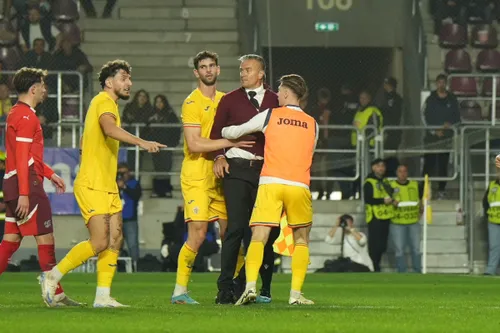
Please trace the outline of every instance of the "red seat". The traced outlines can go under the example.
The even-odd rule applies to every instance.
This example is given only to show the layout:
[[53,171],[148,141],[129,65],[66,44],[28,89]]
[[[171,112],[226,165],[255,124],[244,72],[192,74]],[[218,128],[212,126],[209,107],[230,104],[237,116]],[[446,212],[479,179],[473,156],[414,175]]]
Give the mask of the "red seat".
[[[486,78],[483,80],[482,89],[482,95],[485,96],[492,96],[493,86],[493,82],[492,78]],[[500,96],[500,76],[498,76],[496,80],[497,85],[496,88],[496,96]]]
[[72,45],[80,45],[81,43],[81,33],[80,29],[77,24],[73,21],[57,21],[55,25],[59,30],[62,33],[71,41]]
[[498,44],[497,32],[493,25],[478,25],[473,28],[471,36],[471,45],[476,48],[497,48]]
[[60,0],[54,0],[51,6],[51,10],[53,14],[54,20],[62,20],[71,21],[78,20],[79,16],[78,7],[76,1]]
[[0,61],[2,62],[4,71],[5,70],[17,70],[19,62],[22,56],[22,53],[17,45],[13,46],[0,46]]
[[467,32],[466,27],[456,24],[444,24],[441,29],[439,39],[439,45],[444,48],[462,48],[466,46],[467,42]]
[[455,95],[459,96],[472,97],[477,96],[477,82],[475,78],[471,77],[452,77],[450,80],[450,89]]
[[457,50],[452,50],[447,53],[445,59],[445,68],[446,72],[451,73],[468,73],[472,72],[472,68],[470,55],[466,51],[462,49],[455,49]]
[[481,51],[478,55],[476,62],[476,67],[478,71],[485,72],[496,72],[500,71],[500,51],[490,49],[486,49]]
[[460,111],[461,117],[463,121],[480,121],[483,119],[482,115],[482,111],[480,106],[477,102],[473,101],[462,101],[460,104]]

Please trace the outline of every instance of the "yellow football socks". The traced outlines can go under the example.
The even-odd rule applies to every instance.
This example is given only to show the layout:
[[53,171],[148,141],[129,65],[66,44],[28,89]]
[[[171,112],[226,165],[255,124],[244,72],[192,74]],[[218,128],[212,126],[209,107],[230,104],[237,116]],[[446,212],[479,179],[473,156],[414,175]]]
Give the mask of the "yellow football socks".
[[297,243],[299,244],[295,244],[295,248],[292,257],[292,261],[291,265],[292,269],[292,277],[291,290],[299,292],[301,291],[303,286],[309,262],[309,249],[307,244],[301,243]]
[[189,281],[193,266],[197,253],[193,250],[185,243],[181,249],[178,258],[178,266],[176,280],[176,285],[180,287],[186,288],[187,292],[187,286]]
[[243,247],[240,247],[237,260],[236,269],[234,274],[233,279],[237,277],[238,277],[239,274],[244,264],[245,264],[245,260],[244,249]]
[[56,267],[59,272],[61,273],[61,277],[66,274],[70,271],[78,267],[87,261],[91,257],[95,256],[95,252],[89,240],[80,243],[73,247],[67,254],[60,262]]
[[247,289],[251,288],[255,288],[255,285],[258,277],[259,271],[263,261],[264,249],[264,243],[260,241],[251,241],[250,245],[247,251],[247,255],[245,264],[247,283]]
[[112,283],[113,278],[116,272],[117,266],[117,260],[119,256],[119,251],[109,248],[99,254],[97,262],[97,288],[110,288]]

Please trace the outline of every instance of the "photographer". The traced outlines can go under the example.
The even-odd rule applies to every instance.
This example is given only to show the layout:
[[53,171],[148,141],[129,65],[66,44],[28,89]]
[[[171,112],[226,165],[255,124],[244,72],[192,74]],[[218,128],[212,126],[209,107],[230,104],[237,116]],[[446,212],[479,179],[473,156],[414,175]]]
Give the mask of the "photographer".
[[368,272],[373,271],[373,264],[368,254],[367,243],[367,237],[363,233],[356,230],[353,225],[354,224],[353,217],[347,214],[345,214],[338,218],[337,223],[329,232],[324,241],[329,244],[336,245],[342,244],[342,237],[343,235],[343,250],[339,262],[343,262],[347,267],[341,271],[354,272]]
[[138,218],[138,204],[142,194],[142,190],[139,181],[134,178],[130,173],[128,165],[124,163],[118,164],[117,183],[122,201],[123,205],[122,215],[123,219],[123,235],[128,247],[130,257],[132,258],[134,272],[137,272],[137,262],[139,258]]

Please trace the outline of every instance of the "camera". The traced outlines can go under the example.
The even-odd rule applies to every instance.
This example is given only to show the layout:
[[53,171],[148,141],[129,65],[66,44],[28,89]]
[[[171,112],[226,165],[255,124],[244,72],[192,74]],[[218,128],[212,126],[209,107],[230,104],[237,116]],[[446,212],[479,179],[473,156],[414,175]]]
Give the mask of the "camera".
[[340,217],[340,221],[339,226],[342,228],[346,228],[347,226],[348,221],[348,217],[345,215],[344,215]]
[[118,174],[117,172],[117,177],[116,179],[117,181],[124,180],[124,173],[120,172]]

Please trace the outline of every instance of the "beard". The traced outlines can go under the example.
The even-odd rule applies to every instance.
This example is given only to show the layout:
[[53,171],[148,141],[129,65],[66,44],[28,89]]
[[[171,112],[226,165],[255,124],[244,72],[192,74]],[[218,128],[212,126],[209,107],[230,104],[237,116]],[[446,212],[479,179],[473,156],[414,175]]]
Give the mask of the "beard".
[[212,86],[216,84],[217,79],[217,75],[214,75],[212,79],[213,80],[206,79],[208,78],[202,77],[200,75],[200,80],[207,86]]
[[121,94],[120,91],[115,91],[115,93],[118,97],[119,99],[124,100],[128,100],[130,98],[130,94],[128,95]]

